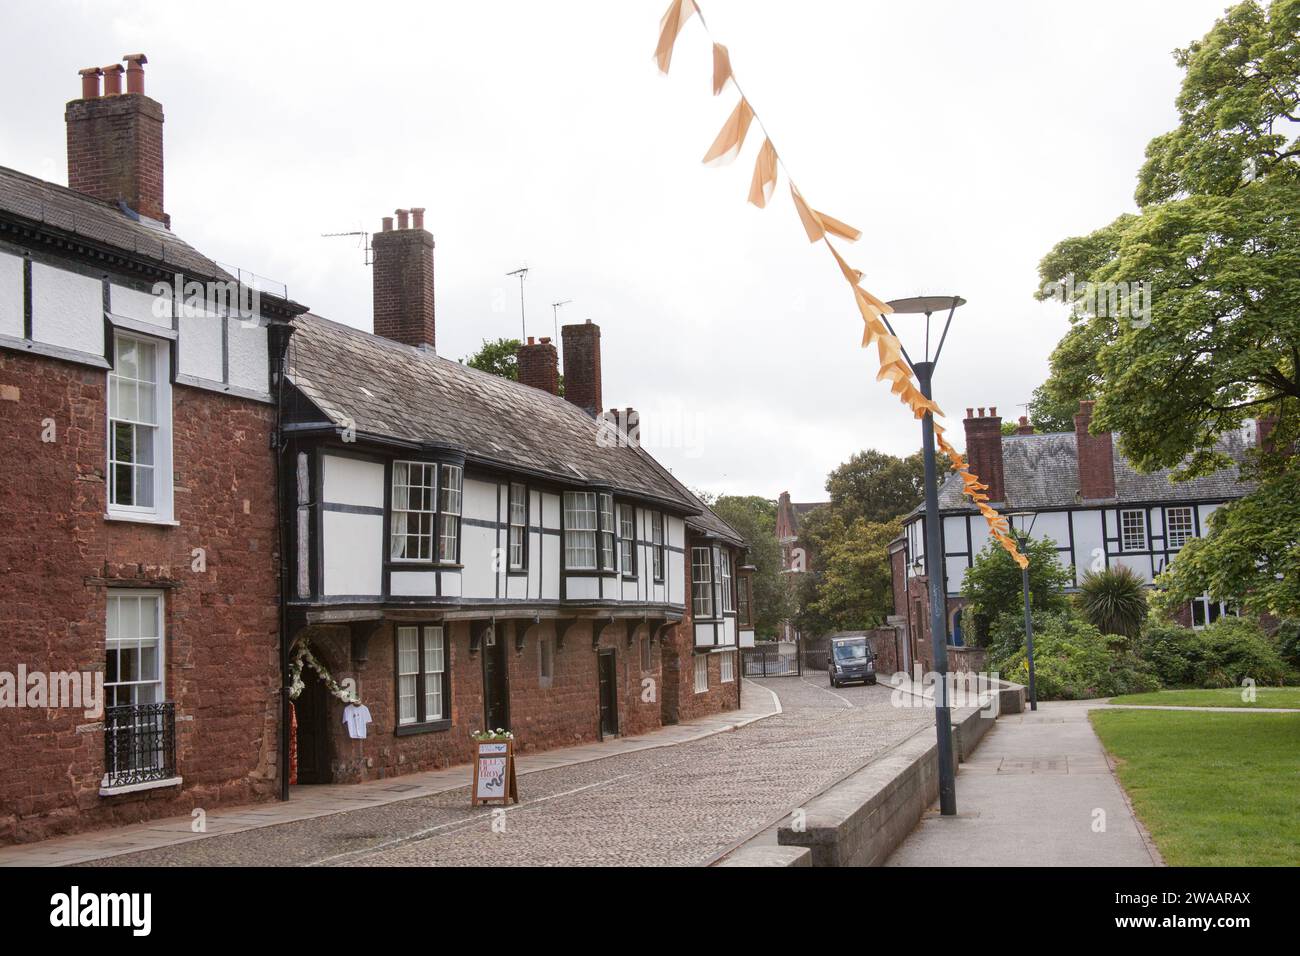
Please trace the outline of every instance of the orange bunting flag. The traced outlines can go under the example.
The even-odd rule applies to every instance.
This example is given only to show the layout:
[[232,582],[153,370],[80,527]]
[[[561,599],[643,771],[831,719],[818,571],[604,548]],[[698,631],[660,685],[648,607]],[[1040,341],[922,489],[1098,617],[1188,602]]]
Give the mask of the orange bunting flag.
[[719,95],[727,82],[732,76],[728,50],[724,45],[714,42],[713,47],[713,92],[715,96]]
[[756,160],[748,201],[760,208],[764,208],[771,197],[776,184],[777,174],[777,155],[770,139],[765,139]]
[[849,241],[856,241],[861,235],[860,231],[826,214],[813,210],[803,198],[796,187],[792,183],[791,190],[795,205],[810,242],[816,242],[824,238],[827,232]]
[[668,74],[675,42],[685,23],[696,10],[695,0],[673,0],[661,19],[660,35],[655,54],[655,58],[660,72]]
[[754,115],[749,103],[742,97],[701,162],[707,165],[716,166],[725,164],[734,159],[741,149]]

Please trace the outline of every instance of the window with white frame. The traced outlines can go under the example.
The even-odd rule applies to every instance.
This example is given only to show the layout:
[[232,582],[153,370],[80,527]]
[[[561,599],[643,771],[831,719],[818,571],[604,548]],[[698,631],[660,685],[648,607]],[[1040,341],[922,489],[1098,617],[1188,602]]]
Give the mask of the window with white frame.
[[395,561],[431,561],[433,557],[434,526],[436,514],[435,503],[437,464],[395,460],[392,467],[391,524],[390,533],[390,558]]
[[1169,549],[1179,549],[1189,540],[1195,536],[1193,515],[1191,507],[1172,507],[1166,509],[1167,539],[1167,545]]
[[438,540],[438,561],[445,563],[454,563],[458,558],[458,544],[462,505],[463,468],[458,465],[442,464],[439,494]]
[[525,485],[511,482],[509,494],[509,569],[514,570],[522,570],[526,567],[527,517],[527,489]]
[[1143,551],[1147,549],[1146,515],[1144,511],[1139,509],[1121,510],[1120,515],[1121,546],[1123,551]]
[[694,693],[700,693],[707,692],[708,688],[708,654],[697,654],[694,658]]
[[732,577],[731,554],[724,548],[720,553],[720,575],[722,610],[726,612],[734,611],[732,588]]
[[444,630],[442,626],[412,626],[396,627],[398,720],[399,725],[421,724],[446,719],[448,711],[447,663]]
[[120,589],[108,592],[107,605],[106,667],[104,678],[104,702],[106,706],[116,706],[160,703],[164,702],[164,656],[163,621],[164,599],[160,592]]
[[107,380],[108,401],[108,508],[110,512],[170,517],[170,430],[171,418],[169,349],[155,341],[119,333],[114,336],[114,363]]
[[597,517],[595,492],[564,492],[565,568],[571,570],[595,570],[597,566]]
[[661,512],[651,512],[651,529],[653,573],[655,582],[662,582],[664,578],[665,549],[664,544],[664,520]]
[[734,682],[735,678],[735,651],[727,651],[719,654],[720,670],[720,682],[725,683]]
[[602,570],[615,570],[615,531],[612,495],[605,493],[598,494],[599,501],[600,541],[601,545],[600,554],[600,566]]
[[620,504],[618,509],[619,515],[619,531],[620,565],[621,570],[624,575],[633,576],[637,573],[636,564],[636,551],[635,508],[628,504]]
[[712,618],[714,614],[712,556],[712,549],[708,547],[694,547],[692,551],[692,603],[693,613],[696,618]]

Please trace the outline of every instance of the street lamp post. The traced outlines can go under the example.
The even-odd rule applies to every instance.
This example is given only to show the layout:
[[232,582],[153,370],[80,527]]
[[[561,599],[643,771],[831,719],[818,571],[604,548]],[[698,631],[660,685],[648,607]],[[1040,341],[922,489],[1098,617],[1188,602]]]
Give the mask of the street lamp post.
[[[1029,571],[1027,565],[1021,568],[1024,609],[1024,616],[1029,684],[1028,689],[1031,712],[1037,710],[1033,634]],[[1017,535],[1018,544],[1023,554],[1026,550],[1036,517],[1035,511],[1010,512],[1006,515],[1014,524],[1014,518],[1020,518],[1022,522],[1022,531]],[[1023,527],[1025,520],[1029,521],[1028,529]]]
[[[933,416],[927,411],[922,420],[925,497],[925,552],[932,646],[937,679],[935,686],[936,732],[939,767],[939,797],[941,815],[956,815],[956,803],[951,722],[951,707],[948,692],[946,593],[938,502]],[[932,379],[954,312],[965,300],[957,296],[924,296],[890,301],[894,314],[925,315],[925,361],[914,362],[904,348],[901,353],[916,376],[924,398],[932,399]],[[930,357],[930,322],[932,313],[947,309],[947,317],[934,357]],[[884,317],[890,333],[895,334],[889,319]]]

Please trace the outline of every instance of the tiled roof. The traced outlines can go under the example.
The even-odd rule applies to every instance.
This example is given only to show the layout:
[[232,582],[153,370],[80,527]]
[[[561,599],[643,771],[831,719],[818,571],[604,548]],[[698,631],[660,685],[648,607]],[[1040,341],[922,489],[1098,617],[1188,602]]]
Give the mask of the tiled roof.
[[445,445],[463,450],[469,458],[506,469],[540,473],[575,485],[608,485],[616,490],[661,501],[684,514],[700,513],[697,521],[717,521],[695,496],[642,449],[598,443],[598,423],[574,404],[543,391],[442,358],[431,351],[406,345],[307,313],[295,319],[290,349],[289,380],[337,426],[352,422],[359,434],[422,444]]
[[27,219],[158,263],[202,278],[225,278],[229,275],[219,265],[161,226],[133,219],[115,205],[4,167],[0,167],[0,212]]
[[[1073,432],[1004,436],[1002,440],[1006,510],[1038,510],[1076,506],[1079,483],[1076,437]],[[1241,496],[1249,490],[1249,485],[1237,481],[1240,468],[1233,466],[1202,477],[1179,482],[1170,481],[1171,469],[1161,469],[1147,474],[1139,473],[1120,451],[1118,435],[1112,435],[1117,503],[1229,499]],[[975,511],[974,507],[961,494],[961,480],[951,473],[940,487],[939,504],[941,510]],[[1240,431],[1220,436],[1218,447],[1239,463],[1243,461],[1248,445]],[[919,514],[924,506],[918,506],[911,514]]]

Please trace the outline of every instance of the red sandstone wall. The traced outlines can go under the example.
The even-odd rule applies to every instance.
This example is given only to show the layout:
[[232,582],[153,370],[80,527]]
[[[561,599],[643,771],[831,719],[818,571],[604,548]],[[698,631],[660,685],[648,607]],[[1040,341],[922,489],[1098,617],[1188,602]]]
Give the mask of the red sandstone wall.
[[[174,389],[175,528],[105,521],[106,372],[7,350],[0,353],[0,445],[7,450],[8,467],[0,489],[0,623],[0,670],[80,671],[105,668],[105,579],[156,581],[166,584],[166,695],[177,703],[178,765],[184,787],[104,798],[98,792],[104,770],[102,725],[77,712],[0,708],[0,842],[35,840],[54,834],[268,797],[275,791],[278,667],[278,632],[273,460],[268,449],[274,414],[270,407],[178,385]],[[207,549],[207,572],[191,571],[191,548]],[[57,424],[57,441],[41,442],[46,417]]]

